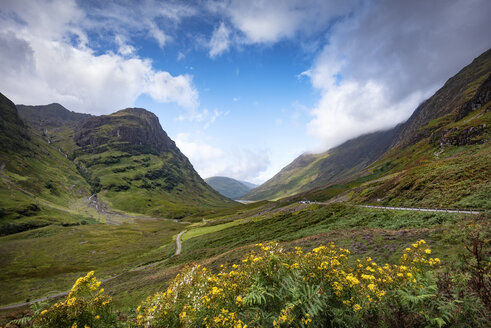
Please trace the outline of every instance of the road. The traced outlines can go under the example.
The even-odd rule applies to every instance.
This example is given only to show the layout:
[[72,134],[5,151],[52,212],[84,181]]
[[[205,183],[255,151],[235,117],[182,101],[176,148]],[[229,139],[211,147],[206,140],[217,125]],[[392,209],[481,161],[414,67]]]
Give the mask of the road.
[[174,255],[175,256],[179,255],[181,251],[181,242],[180,237],[188,230],[185,230],[181,232],[177,235],[176,240],[176,251]]
[[[473,214],[479,214],[482,212],[478,210],[471,210],[449,209],[438,209],[418,208],[396,207],[379,206],[367,205],[355,205],[353,206],[359,207],[379,209],[398,210],[412,211],[427,212],[439,212],[450,213]],[[309,202],[303,201],[299,203],[311,204],[328,205],[331,203],[325,202]]]
[[370,205],[354,205],[358,207],[372,208],[379,209],[400,210],[412,211],[427,212],[438,212],[451,213],[472,214],[479,214],[482,212],[474,210],[445,209],[437,209],[417,208],[395,207],[374,206]]
[[[41,298],[36,299],[28,302],[14,304],[0,307],[0,310],[5,310],[17,308],[30,305],[34,303],[42,302],[48,300],[60,298],[68,295],[69,291],[65,291],[56,294]],[[176,240],[176,251],[174,255],[175,257],[181,253],[181,242],[180,237],[188,230],[183,230],[177,235]],[[158,264],[159,263],[152,263],[145,266],[134,269],[128,271],[138,271],[151,266]],[[111,277],[107,278],[101,281],[103,283],[110,280],[114,279],[122,275],[122,273]]]

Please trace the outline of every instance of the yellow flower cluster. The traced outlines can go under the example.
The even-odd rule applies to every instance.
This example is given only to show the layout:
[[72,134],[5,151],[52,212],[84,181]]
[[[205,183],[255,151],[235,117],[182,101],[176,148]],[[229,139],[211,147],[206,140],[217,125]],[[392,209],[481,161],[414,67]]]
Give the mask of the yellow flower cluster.
[[[255,294],[257,280],[270,284],[268,288],[279,288],[285,279],[295,279],[299,285],[317,286],[319,295],[331,295],[344,310],[357,315],[375,306],[391,291],[402,288],[420,288],[419,280],[425,270],[440,263],[439,258],[427,258],[431,251],[422,239],[404,251],[399,265],[379,265],[369,257],[355,262],[349,261],[349,250],[336,247],[334,243],[314,248],[311,252],[305,252],[297,246],[293,252],[286,252],[275,242],[256,244],[258,249],[244,256],[240,264],[233,264],[230,269],[227,265],[222,265],[218,273],[214,274],[199,265],[189,267],[176,276],[165,292],[155,294],[142,303],[138,308],[137,324],[142,327],[169,326],[178,321],[182,327],[190,327],[202,322],[208,327],[232,327],[243,328],[252,322],[259,323],[255,307],[268,299],[275,300],[274,291]],[[316,319],[299,305],[281,299],[278,304],[271,307],[272,311],[270,325],[275,327],[290,326],[292,322],[300,322],[306,327]]]
[[[63,301],[53,304],[49,309],[43,310],[37,320],[37,325],[50,327],[55,326],[85,327],[97,326],[108,321],[113,322],[110,306],[113,298],[103,295],[104,289],[100,287],[101,283],[94,275],[94,271],[90,271],[86,276],[78,278],[67,296]],[[64,322],[68,323],[66,325],[62,324]]]

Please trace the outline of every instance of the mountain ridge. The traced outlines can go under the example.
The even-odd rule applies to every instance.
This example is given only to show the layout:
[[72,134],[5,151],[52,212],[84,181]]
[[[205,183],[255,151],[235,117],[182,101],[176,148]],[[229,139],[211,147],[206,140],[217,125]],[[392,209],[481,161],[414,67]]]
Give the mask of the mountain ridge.
[[[352,139],[321,154],[312,155],[304,154],[298,157],[272,178],[243,197],[249,200],[276,199],[292,196],[298,193],[302,194],[315,189],[319,191],[332,185],[340,184],[374,173],[370,166],[383,158],[396,157],[398,152],[426,140],[434,147],[441,145],[458,145],[462,146],[484,142],[489,134],[489,119],[488,110],[482,110],[490,100],[491,70],[491,49],[479,56],[447,81],[435,94],[419,105],[407,121],[385,131],[387,138],[373,138],[384,131],[380,131]],[[395,167],[393,161],[385,161],[386,164],[378,165],[388,171]],[[460,121],[469,116],[470,124]],[[350,156],[342,156],[338,152],[350,154]],[[366,156],[367,152],[372,152],[374,156]],[[377,148],[384,151],[372,151]],[[336,157],[344,159],[338,161]]]
[[91,194],[97,194],[100,214],[103,208],[158,217],[179,218],[191,213],[217,207],[229,206],[232,202],[216,192],[203,181],[187,158],[163,130],[156,115],[142,108],[127,108],[108,115],[97,116],[72,112],[57,103],[35,106],[19,105],[19,109],[5,95],[0,95],[0,117],[2,146],[0,150],[1,177],[0,181],[1,211],[0,234],[7,234],[49,224],[92,222],[101,216],[86,208],[91,204],[87,200]]
[[232,178],[221,176],[210,177],[205,179],[205,182],[211,186],[215,190],[221,194],[231,199],[238,200],[246,194],[253,188],[249,187],[246,183]]

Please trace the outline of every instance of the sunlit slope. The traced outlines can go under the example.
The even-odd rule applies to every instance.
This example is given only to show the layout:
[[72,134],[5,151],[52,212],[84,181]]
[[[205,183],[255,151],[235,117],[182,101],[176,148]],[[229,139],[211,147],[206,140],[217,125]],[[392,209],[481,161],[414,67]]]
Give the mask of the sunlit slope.
[[[302,198],[327,199],[337,195],[349,196],[347,191],[362,184],[368,187],[354,191],[349,198],[358,201],[373,201],[378,199],[395,204],[416,204],[421,202],[427,205],[482,207],[488,206],[489,183],[490,161],[489,139],[490,115],[489,110],[491,58],[491,51],[487,51],[446,82],[444,86],[417,108],[408,121],[388,131],[375,133],[359,137],[319,155],[302,155],[271,179],[247,195],[245,199],[276,199],[297,194]],[[432,194],[431,198],[425,190]]]
[[284,168],[275,176],[246,195],[245,199],[251,200],[272,199],[277,199],[289,196],[328,184],[328,183],[346,178],[364,168],[382,155],[389,147],[392,139],[399,129],[398,127],[389,130],[377,132],[361,136],[346,142],[341,145],[321,154],[303,154],[296,159],[290,164]]
[[491,208],[491,185],[490,181],[491,163],[491,136],[490,132],[491,120],[490,104],[491,96],[491,50],[479,57],[453,77],[438,91],[418,108],[393,141],[391,148],[383,157],[358,174],[357,178],[347,179],[341,183],[335,184],[312,191],[302,197],[326,201],[334,196],[344,195],[343,199],[349,199],[355,202],[364,202],[405,206],[468,208]]

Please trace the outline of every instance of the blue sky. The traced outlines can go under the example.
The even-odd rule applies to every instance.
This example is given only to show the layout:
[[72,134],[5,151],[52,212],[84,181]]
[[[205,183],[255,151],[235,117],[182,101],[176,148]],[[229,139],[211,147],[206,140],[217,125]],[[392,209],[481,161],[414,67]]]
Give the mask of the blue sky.
[[126,107],[143,107],[157,114],[165,130],[204,178],[214,175],[223,175],[257,183],[264,182],[302,153],[324,151],[358,135],[391,127],[408,118],[417,105],[437,90],[453,74],[491,46],[490,2],[484,0],[416,1],[250,0],[153,1],[3,0],[0,5],[0,75],[0,91],[19,104],[43,104],[58,102],[71,110],[96,114],[107,114]]

